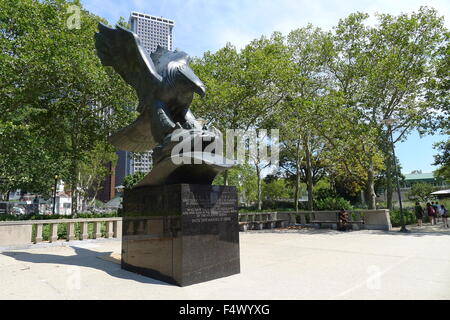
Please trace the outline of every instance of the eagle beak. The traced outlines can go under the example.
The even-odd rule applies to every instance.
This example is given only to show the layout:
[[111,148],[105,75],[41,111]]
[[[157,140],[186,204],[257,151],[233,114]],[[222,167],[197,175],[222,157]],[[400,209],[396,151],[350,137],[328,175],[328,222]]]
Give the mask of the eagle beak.
[[204,97],[206,92],[206,88],[202,81],[195,75],[191,68],[186,65],[178,71],[190,82],[194,92],[198,94],[202,97]]

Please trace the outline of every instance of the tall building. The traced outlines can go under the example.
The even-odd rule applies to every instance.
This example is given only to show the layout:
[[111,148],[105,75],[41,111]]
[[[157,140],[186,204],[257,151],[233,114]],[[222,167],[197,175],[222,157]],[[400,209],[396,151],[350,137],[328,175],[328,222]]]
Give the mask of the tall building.
[[135,153],[131,153],[130,157],[131,159],[130,165],[131,169],[130,174],[133,174],[137,172],[149,173],[152,168],[153,163],[152,156],[152,151],[148,151],[150,152]]
[[97,199],[104,202],[108,202],[116,196],[116,189],[115,191],[116,183],[116,168],[114,168],[112,163],[111,162],[106,165],[107,169],[112,173],[106,177],[102,184],[102,189],[98,192],[97,197]]
[[149,55],[152,52],[156,51],[158,45],[169,50],[173,50],[173,37],[172,33],[175,23],[173,20],[136,12],[132,12],[130,16],[129,23],[133,32],[134,32],[139,36],[141,43]]
[[123,184],[124,178],[129,175],[132,174],[132,158],[131,160],[132,155],[130,152],[124,151],[118,151],[117,154],[118,157],[115,172],[116,180],[115,178],[116,187],[124,185]]

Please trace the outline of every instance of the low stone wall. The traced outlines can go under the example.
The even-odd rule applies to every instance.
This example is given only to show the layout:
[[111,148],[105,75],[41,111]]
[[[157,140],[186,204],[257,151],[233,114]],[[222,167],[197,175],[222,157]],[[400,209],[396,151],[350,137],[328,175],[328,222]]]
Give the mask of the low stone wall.
[[31,242],[32,229],[32,225],[4,225],[0,224],[0,246],[16,246],[30,244]]
[[255,212],[251,213],[239,213],[239,221],[240,231],[255,230],[272,229],[281,228],[285,228],[291,225],[295,224],[295,215],[288,212]]
[[[59,224],[66,224],[67,228],[67,241],[78,240],[84,240],[88,239],[88,225],[93,224],[94,228],[93,239],[97,239],[102,237],[101,228],[101,223],[106,223],[106,238],[122,238],[122,218],[99,218],[97,219],[72,219],[50,220],[37,220],[6,222],[0,222],[0,247],[17,246],[24,246],[34,243],[38,243],[43,241],[42,233],[44,225],[50,225],[50,237],[49,242],[53,242],[58,240],[58,234],[57,232]],[[80,239],[76,238],[75,231],[75,224],[80,222],[81,230]],[[36,233],[33,239],[33,226],[36,226]]]
[[295,212],[253,212],[249,213],[239,213],[239,221],[242,222],[265,221],[276,220],[285,220],[288,225],[292,225],[296,224],[296,217]]
[[[392,225],[390,219],[390,214],[389,210],[361,210],[357,211],[348,211],[349,214],[357,215],[355,221],[360,220],[364,220],[364,225],[361,226],[362,229],[373,230],[383,230],[388,231],[392,230]],[[301,216],[302,224],[306,220],[305,216],[309,216],[310,219],[317,221],[337,221],[339,211],[320,211],[306,212],[305,211],[296,213]],[[331,227],[324,224],[322,226]]]
[[277,212],[277,218],[281,220],[284,220],[288,222],[288,225],[295,225],[296,223],[296,217],[295,212]]
[[[309,214],[310,219],[314,221],[338,221],[338,216],[339,212],[333,211],[316,211]],[[337,229],[337,224],[335,223],[326,223],[322,224],[323,229],[324,228],[328,228]],[[311,220],[310,223],[312,222]]]
[[[300,224],[305,225],[314,221],[337,221],[333,224],[327,223],[320,224],[325,228],[336,228],[339,211],[301,211],[297,212],[293,211],[289,211],[285,212],[274,212],[252,213],[239,213],[240,221],[255,221],[273,219],[286,220],[288,225],[293,225],[297,224],[296,217],[300,216]],[[390,219],[390,214],[389,210],[359,210],[357,211],[348,211],[352,216],[355,222],[363,221],[365,224],[354,224],[354,228],[357,228],[371,230],[383,230],[388,231],[392,230],[392,225]]]
[[374,210],[370,211],[365,211],[364,214],[365,228],[371,230],[384,230],[388,231],[392,230],[392,226],[390,218],[390,214],[389,210]]
[[[19,246],[42,242],[42,229],[44,225],[50,225],[51,233],[49,241],[53,242],[58,240],[57,232],[59,224],[67,224],[67,241],[76,240],[84,240],[88,239],[88,224],[94,224],[94,229],[93,238],[96,239],[102,236],[100,229],[101,223],[106,222],[107,226],[106,238],[121,238],[122,234],[122,218],[101,218],[97,219],[72,219],[50,220],[17,221],[11,222],[0,222],[0,247]],[[256,214],[252,213],[246,214],[240,214],[240,221],[250,219],[273,220],[283,220],[287,222],[287,226],[296,224],[296,216],[300,215],[301,224],[306,224],[307,218],[322,221],[330,221],[335,220],[339,211],[317,211],[315,212],[277,212]],[[383,230],[388,231],[392,230],[392,225],[390,219],[389,210],[362,210],[364,211],[350,212],[360,215],[364,222],[362,229],[375,230]],[[75,223],[81,223],[81,235],[79,239],[75,239]],[[33,240],[33,225],[36,225],[36,235]]]

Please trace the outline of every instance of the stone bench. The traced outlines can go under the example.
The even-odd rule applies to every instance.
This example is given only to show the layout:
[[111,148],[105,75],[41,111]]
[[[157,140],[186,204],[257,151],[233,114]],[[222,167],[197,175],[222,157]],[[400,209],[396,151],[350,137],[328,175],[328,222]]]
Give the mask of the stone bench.
[[288,222],[285,220],[281,220],[277,220],[255,221],[239,222],[240,230],[241,231],[254,230],[273,229],[278,228],[282,228],[286,227]]
[[[392,225],[390,219],[390,214],[389,210],[382,209],[378,210],[350,210],[346,211],[350,214],[349,218],[355,220],[350,222],[354,230],[358,230],[359,228],[369,230],[381,230],[388,231],[392,230]],[[301,211],[296,213],[303,217],[311,217],[308,223],[315,223],[317,227],[321,227],[326,224],[330,225],[334,228],[337,228],[338,219],[339,215],[339,211]],[[302,218],[305,220],[302,224],[307,222],[306,219]]]

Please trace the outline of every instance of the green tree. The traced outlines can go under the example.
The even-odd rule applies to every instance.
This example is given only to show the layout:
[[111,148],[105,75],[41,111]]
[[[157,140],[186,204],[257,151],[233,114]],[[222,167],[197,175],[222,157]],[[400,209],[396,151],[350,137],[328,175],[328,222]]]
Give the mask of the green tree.
[[416,201],[423,202],[427,202],[430,198],[430,194],[434,192],[435,188],[431,184],[425,183],[417,183],[413,185],[412,185],[411,189],[408,194],[409,199]]
[[320,163],[320,151],[323,145],[322,141],[316,133],[316,126],[318,125],[316,108],[320,108],[323,98],[327,93],[327,77],[323,72],[327,49],[326,34],[318,28],[308,25],[307,27],[295,30],[288,34],[287,43],[289,50],[289,68],[286,75],[290,80],[284,88],[288,94],[283,103],[282,111],[278,116],[282,132],[284,148],[282,165],[295,177],[295,190],[294,201],[298,211],[298,201],[300,194],[300,184],[303,171],[308,193],[308,208],[313,211],[313,190],[315,178],[314,171],[314,163]]
[[353,197],[362,191],[366,198],[370,209],[374,209],[376,196],[375,189],[375,184],[376,178],[384,167],[383,164],[383,155],[378,145],[376,128],[372,128],[365,123],[360,121],[359,115],[353,108],[340,105],[340,99],[330,98],[329,103],[325,103],[320,110],[320,117],[321,121],[317,128],[320,135],[327,141],[323,150],[323,158],[327,160],[328,165],[327,169],[329,177],[335,189]]
[[440,131],[445,134],[447,134],[450,127],[450,101],[449,97],[450,89],[450,78],[448,70],[450,69],[450,40],[449,42],[450,33],[447,29],[443,36],[443,40],[439,48],[436,50],[434,58],[435,66],[435,76],[430,78],[430,81],[426,82],[427,88],[427,101],[429,105],[429,110],[428,117],[422,120],[422,132],[426,132],[433,134]]
[[[426,119],[432,110],[431,105],[437,101],[430,93],[431,83],[437,78],[436,65],[446,30],[443,25],[443,20],[435,10],[423,7],[417,12],[395,16],[387,14],[377,15],[379,25],[369,28],[364,22],[369,16],[361,13],[353,14],[339,22],[333,37],[335,52],[331,57],[329,67],[338,89],[343,95],[346,107],[354,109],[357,123],[367,126],[367,132],[378,139],[379,148],[384,154],[384,162],[387,169],[388,201],[391,205],[393,161],[391,155],[390,132],[395,135],[395,143],[402,140],[410,131],[419,126],[422,120]],[[372,182],[376,176],[375,166],[369,162],[368,173],[368,181]],[[369,207],[373,207],[374,201],[373,183],[368,184],[370,198]],[[393,120],[392,125],[386,126],[385,120]]]
[[134,188],[137,184],[143,180],[146,175],[146,173],[140,172],[136,172],[135,174],[129,175],[124,178],[123,185],[125,189],[130,190]]
[[418,127],[423,119],[429,118],[429,113],[433,114],[431,104],[434,109],[438,100],[430,98],[430,82],[435,81],[436,77],[437,54],[444,39],[444,33],[443,18],[438,17],[436,10],[423,7],[417,12],[397,16],[387,15],[379,15],[378,19],[380,23],[379,27],[371,30],[368,57],[371,65],[369,69],[367,85],[365,89],[366,94],[363,99],[372,122],[382,123],[388,119],[395,119],[394,124],[383,131],[380,135],[381,144],[386,154],[388,207],[392,208],[392,188],[391,177],[394,171],[389,138],[390,129],[396,136],[394,143],[401,141],[412,130]]
[[[282,85],[289,80],[285,73],[287,61],[287,51],[284,45],[284,39],[281,34],[275,33],[269,38],[263,37],[254,40],[239,53],[231,44],[213,54],[207,51],[201,59],[196,59],[193,64],[193,68],[206,85],[208,92],[204,99],[195,99],[192,107],[193,111],[213,124],[224,133],[229,129],[242,130],[245,135],[249,130],[268,129],[269,120],[275,113],[286,94]],[[258,206],[261,207],[262,201],[262,171],[268,164],[262,162],[259,157],[249,159],[257,171]],[[224,183],[228,185],[228,171],[225,175]]]
[[282,200],[291,198],[293,192],[290,192],[293,190],[290,190],[289,186],[285,179],[278,179],[268,182],[264,182],[263,187],[263,197],[264,199],[275,200]]
[[[243,203],[247,206],[251,206],[254,202],[258,200],[257,187],[257,176],[254,167],[248,164],[244,164],[235,167],[230,170],[228,176],[229,181],[229,185],[235,186],[237,189],[239,198],[241,203]],[[224,181],[225,177],[221,175],[214,180],[214,185],[224,185]]]
[[196,97],[192,105],[194,112],[215,126],[224,133],[228,129],[240,129],[246,131],[253,128],[258,128],[260,124],[274,114],[275,108],[284,97],[284,93],[280,91],[281,84],[289,79],[283,78],[286,61],[282,35],[278,33],[274,33],[271,38],[262,37],[253,41],[240,52],[230,43],[215,53],[207,52],[201,58],[193,59],[192,68],[205,84],[207,88],[207,95],[201,99]]
[[40,135],[34,134],[29,125],[16,123],[9,121],[0,123],[0,193],[8,200],[9,193],[15,190],[20,189],[46,196],[50,195],[53,184],[55,174],[60,174],[59,170],[61,163],[67,163],[64,158],[52,155],[52,150],[46,138]]
[[436,148],[439,153],[435,156],[435,160],[434,165],[439,166],[440,166],[438,170],[436,170],[435,175],[436,176],[450,182],[450,139],[445,142],[441,142],[435,145],[435,150]]
[[[25,138],[18,145],[27,145],[30,154],[42,153],[42,157],[33,161],[20,161],[21,154],[17,152],[1,153],[0,157],[4,157],[4,162],[15,163],[29,168],[17,167],[17,171],[26,173],[26,180],[31,185],[41,185],[36,177],[44,173],[45,180],[56,173],[65,181],[71,185],[73,204],[73,214],[77,212],[77,203],[79,187],[80,167],[83,162],[89,162],[88,155],[98,141],[104,141],[108,134],[131,121],[135,115],[128,108],[136,105],[135,94],[113,70],[102,66],[96,54],[93,36],[97,29],[97,23],[103,20],[82,9],[80,1],[48,0],[41,1],[29,0],[5,0],[0,2],[0,62],[2,66],[0,84],[0,123],[19,131],[18,136]],[[80,8],[80,28],[73,28],[67,23],[73,13],[67,9],[74,4]],[[15,133],[10,130],[6,139],[12,139]],[[10,175],[16,176],[13,171],[9,171]],[[24,131],[28,135],[20,135]],[[16,186],[23,188],[22,184]]]
[[367,195],[369,209],[376,209],[376,196],[374,188],[377,171],[376,163],[378,150],[374,136],[377,129],[375,125],[364,118],[365,114],[361,111],[360,107],[366,81],[366,73],[368,65],[365,55],[370,28],[364,25],[364,21],[369,17],[365,13],[355,13],[340,21],[329,39],[331,48],[327,66],[336,92],[335,99],[330,100],[329,108],[325,108],[323,116],[329,119],[321,129],[331,147],[329,154],[334,158],[335,167],[334,175],[341,176],[345,171],[357,185],[363,185]]
[[98,141],[91,150],[88,151],[84,157],[84,161],[80,163],[78,183],[79,185],[80,195],[84,203],[92,206],[95,203],[98,193],[102,188],[102,184],[105,178],[112,173],[113,170],[117,161],[117,154],[110,144],[103,141]]

